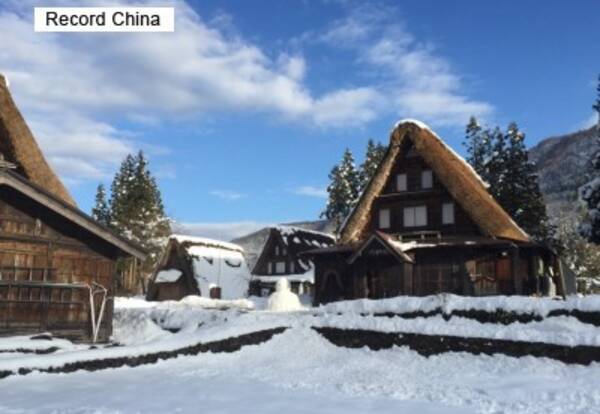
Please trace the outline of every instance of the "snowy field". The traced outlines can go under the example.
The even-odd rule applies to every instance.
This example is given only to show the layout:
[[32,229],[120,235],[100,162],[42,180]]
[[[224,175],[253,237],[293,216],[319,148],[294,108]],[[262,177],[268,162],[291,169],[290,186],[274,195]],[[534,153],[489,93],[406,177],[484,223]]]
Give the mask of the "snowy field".
[[[337,315],[342,306],[348,311],[375,305],[366,303],[285,313],[274,313],[262,310],[266,304],[257,299],[230,303],[189,298],[181,302],[150,304],[140,300],[118,300],[115,322],[115,339],[125,345],[120,347],[90,350],[83,346],[60,341],[55,344],[61,350],[47,355],[0,353],[0,370],[19,366],[42,367],[99,356],[129,355],[175,348],[187,344],[217,339],[272,327],[289,326],[288,330],[259,345],[247,346],[237,352],[180,357],[150,365],[65,374],[34,373],[24,376],[11,376],[0,380],[0,413],[130,413],[134,412],[283,413],[367,413],[600,413],[600,363],[588,366],[568,365],[550,359],[527,357],[479,356],[463,353],[454,353],[425,357],[405,348],[377,351],[336,347],[309,327],[318,325],[347,326],[354,320],[357,326],[379,330],[409,329],[420,330],[424,324],[423,318],[408,320]],[[548,331],[547,341],[566,341],[557,332],[572,329],[571,334],[585,342],[600,343],[600,328],[581,327],[574,318],[560,317],[555,321],[526,324],[515,330],[524,336],[527,324],[537,339]],[[484,324],[452,317],[449,330],[461,328],[467,333],[480,327],[485,332]],[[37,346],[24,338],[0,339],[0,350]],[[434,317],[427,326],[443,323]]]

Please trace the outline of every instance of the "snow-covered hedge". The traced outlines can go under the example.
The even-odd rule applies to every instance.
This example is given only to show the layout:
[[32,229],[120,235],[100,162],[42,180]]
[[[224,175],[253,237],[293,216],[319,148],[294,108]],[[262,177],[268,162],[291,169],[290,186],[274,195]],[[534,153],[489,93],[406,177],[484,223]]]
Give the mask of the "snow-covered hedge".
[[449,294],[420,297],[410,297],[406,296],[377,300],[363,299],[357,300],[336,302],[319,307],[318,311],[328,313],[348,313],[365,314],[385,313],[406,314],[420,312],[426,313],[439,311],[448,315],[455,311],[461,311],[476,310],[488,312],[495,312],[499,310],[521,314],[531,314],[546,318],[551,312],[561,310],[587,312],[600,312],[600,295],[595,295],[583,297],[570,297],[565,300],[558,299],[515,296],[497,296],[475,297],[460,296]]

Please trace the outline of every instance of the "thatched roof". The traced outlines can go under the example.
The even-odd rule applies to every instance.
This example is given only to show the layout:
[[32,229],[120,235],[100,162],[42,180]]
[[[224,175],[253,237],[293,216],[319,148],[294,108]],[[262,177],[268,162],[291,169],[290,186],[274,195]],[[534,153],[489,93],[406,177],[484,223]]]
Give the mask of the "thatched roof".
[[471,218],[486,236],[526,242],[530,240],[528,235],[517,225],[488,192],[485,184],[470,166],[425,125],[417,121],[404,121],[397,124],[391,134],[389,147],[375,174],[361,195],[357,205],[345,222],[340,231],[340,244],[346,244],[365,239],[368,235],[368,228],[374,202],[382,192],[407,140],[411,141],[415,149],[434,172],[436,176],[455,200]]
[[16,171],[24,177],[41,186],[71,205],[77,205],[66,188],[51,168],[46,160],[30,130],[12,98],[4,77],[0,73],[0,152],[6,160],[16,165]]
[[66,202],[49,191],[44,187],[36,184],[21,175],[6,169],[0,170],[0,187],[6,186],[15,190],[77,226],[84,231],[88,232],[110,244],[120,251],[119,256],[125,256],[130,255],[144,261],[147,254],[144,248],[133,241],[129,240],[107,228],[71,204]]

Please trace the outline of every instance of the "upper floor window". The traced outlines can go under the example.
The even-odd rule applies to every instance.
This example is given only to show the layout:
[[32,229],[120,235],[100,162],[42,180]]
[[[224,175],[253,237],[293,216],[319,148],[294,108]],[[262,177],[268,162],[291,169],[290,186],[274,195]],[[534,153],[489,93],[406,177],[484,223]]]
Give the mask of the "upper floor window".
[[281,274],[285,273],[285,262],[281,261],[275,263],[275,271],[277,274]]
[[442,224],[454,224],[455,220],[455,218],[454,203],[450,202],[451,203],[444,203],[442,207]]
[[280,253],[280,249],[278,245],[276,246],[275,247],[275,254],[277,257]]
[[398,174],[396,177],[396,190],[400,192],[405,191],[407,191],[407,174]]
[[272,274],[273,272],[273,264],[272,262],[268,262],[268,266],[267,271],[268,274]]
[[294,274],[295,270],[295,266],[294,261],[291,261],[290,264],[290,273],[293,274]]
[[379,228],[382,229],[386,229],[390,228],[390,210],[388,209],[383,209],[379,210]]
[[426,206],[418,206],[414,207],[408,207],[404,208],[403,212],[404,220],[404,227],[418,227],[427,225],[427,210]]
[[421,173],[421,187],[424,189],[432,188],[433,184],[433,175],[431,170],[423,170]]

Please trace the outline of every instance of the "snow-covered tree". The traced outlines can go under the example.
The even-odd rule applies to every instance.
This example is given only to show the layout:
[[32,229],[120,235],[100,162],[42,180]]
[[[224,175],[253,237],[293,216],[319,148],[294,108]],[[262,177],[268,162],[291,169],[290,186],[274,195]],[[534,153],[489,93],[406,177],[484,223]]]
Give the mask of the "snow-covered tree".
[[[143,246],[149,253],[148,257],[141,265],[140,270],[143,276],[151,271],[170,232],[170,223],[165,213],[161,195],[156,181],[149,171],[148,162],[141,150],[136,156],[128,155],[123,162],[113,181],[111,188],[112,196],[110,204],[111,212],[111,226],[127,237]],[[127,266],[132,264],[127,262]]]
[[585,220],[585,211],[577,210],[574,215],[572,211],[561,213],[556,223],[557,235],[562,245],[561,257],[567,265],[575,274],[577,278],[582,278],[589,284],[594,280],[600,281],[600,246],[589,242],[579,233],[578,228],[580,223]]
[[548,218],[544,201],[540,189],[534,164],[528,160],[528,152],[525,146],[525,134],[520,131],[516,123],[510,123],[505,133],[498,126],[492,129],[480,127],[475,118],[471,118],[466,129],[465,145],[467,149],[467,160],[489,185],[489,192],[515,221],[520,226],[536,240],[554,243],[553,231]]
[[368,141],[364,160],[359,169],[360,188],[361,192],[366,186],[375,173],[378,166],[383,159],[387,148],[382,143],[376,143],[373,139],[369,139]]
[[111,214],[109,206],[105,189],[103,184],[99,184],[97,188],[95,199],[95,204],[92,209],[91,214],[94,219],[100,223],[104,225],[109,226],[111,221]]
[[488,130],[484,129],[479,123],[475,117],[471,117],[465,129],[465,139],[463,144],[466,148],[467,155],[466,160],[484,180],[486,180],[487,174],[487,163],[492,156],[490,134]]
[[503,199],[507,193],[506,170],[508,163],[506,158],[507,154],[507,147],[506,136],[497,126],[493,129],[488,129],[487,133],[490,138],[490,155],[485,165],[486,176],[482,177],[489,185],[489,191],[492,195],[503,207],[508,204],[508,200]]
[[550,242],[552,235],[544,201],[539,186],[535,165],[529,161],[528,152],[525,146],[525,134],[519,130],[517,124],[513,122],[508,127],[506,135],[507,146],[505,160],[504,182],[503,189],[506,193],[502,195],[505,208],[518,224],[536,240]]
[[592,162],[591,181],[589,182],[580,189],[580,196],[587,207],[588,211],[589,220],[580,226],[580,232],[588,241],[596,244],[600,244],[600,76],[599,74],[597,89],[597,97],[592,107],[598,115],[596,128],[597,138],[597,149],[593,157]]
[[339,165],[334,166],[329,175],[330,184],[327,188],[328,196],[328,200],[325,211],[320,215],[330,220],[334,220],[338,229],[343,220],[351,211],[357,201],[360,189],[360,181],[359,174],[356,169],[353,156],[350,150],[347,147]]

